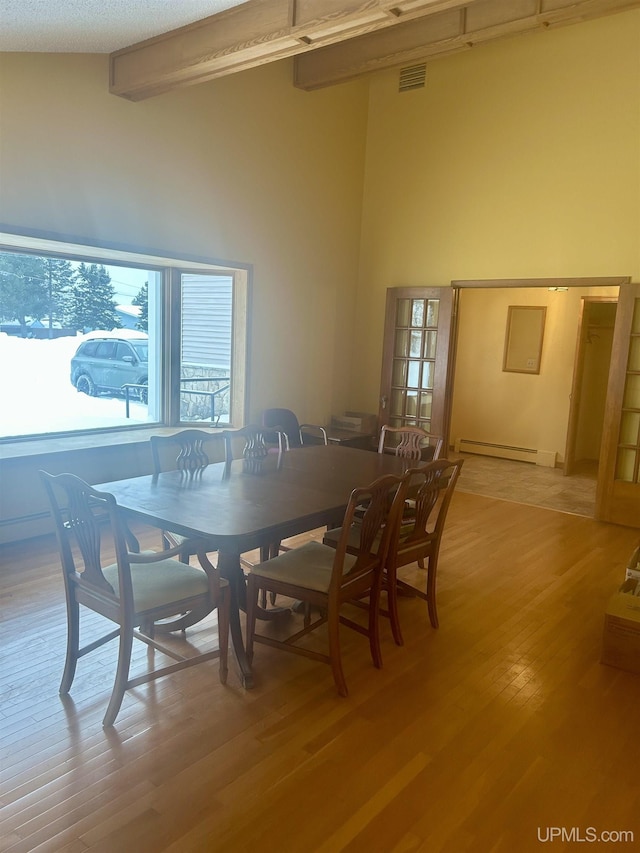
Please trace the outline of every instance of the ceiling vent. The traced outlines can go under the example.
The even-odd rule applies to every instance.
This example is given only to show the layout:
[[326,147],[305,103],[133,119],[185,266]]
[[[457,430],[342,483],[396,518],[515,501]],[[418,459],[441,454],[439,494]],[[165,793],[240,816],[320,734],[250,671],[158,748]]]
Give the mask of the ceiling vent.
[[399,79],[399,92],[422,88],[425,86],[426,71],[426,64],[414,66],[401,69]]

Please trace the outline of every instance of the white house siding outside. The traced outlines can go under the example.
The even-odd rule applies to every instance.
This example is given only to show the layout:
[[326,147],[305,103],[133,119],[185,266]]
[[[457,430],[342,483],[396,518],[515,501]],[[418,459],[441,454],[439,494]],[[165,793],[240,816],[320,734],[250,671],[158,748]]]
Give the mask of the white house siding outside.
[[[233,280],[231,276],[183,274],[182,280],[181,419],[185,421],[211,420],[212,408],[212,393],[229,386],[231,363]],[[223,390],[213,398],[215,406],[214,422],[224,422],[229,412],[229,390]],[[188,391],[209,392],[197,394]]]

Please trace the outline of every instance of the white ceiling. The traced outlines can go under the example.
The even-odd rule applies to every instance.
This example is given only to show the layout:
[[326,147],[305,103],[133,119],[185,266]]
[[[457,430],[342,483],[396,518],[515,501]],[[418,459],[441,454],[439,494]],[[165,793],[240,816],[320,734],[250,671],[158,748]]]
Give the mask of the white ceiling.
[[0,0],[0,51],[23,52],[110,53],[116,50],[239,5],[247,0]]

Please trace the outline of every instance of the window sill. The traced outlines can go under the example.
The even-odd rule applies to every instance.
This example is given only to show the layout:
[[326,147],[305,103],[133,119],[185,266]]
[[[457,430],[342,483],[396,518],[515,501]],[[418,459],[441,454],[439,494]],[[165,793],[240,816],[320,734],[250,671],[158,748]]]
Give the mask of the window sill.
[[[202,430],[212,429],[204,424],[190,424],[177,427],[164,427],[159,425],[134,429],[112,430],[108,432],[70,435],[19,441],[9,441],[0,444],[0,461],[20,460],[32,457],[47,456],[58,453],[92,450],[103,447],[108,448],[125,445],[146,444],[152,435],[169,435],[187,428],[195,427]],[[215,429],[216,433],[221,429]]]

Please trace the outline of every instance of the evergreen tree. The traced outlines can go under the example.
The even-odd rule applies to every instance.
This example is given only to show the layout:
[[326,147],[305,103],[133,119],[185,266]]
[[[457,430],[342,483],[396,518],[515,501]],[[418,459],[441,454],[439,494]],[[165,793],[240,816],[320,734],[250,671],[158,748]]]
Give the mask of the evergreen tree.
[[114,299],[115,289],[111,282],[111,278],[103,265],[89,264],[83,262],[78,265],[75,276],[75,283],[66,301],[65,312],[69,323],[73,328],[87,330],[102,329],[106,331],[122,327],[116,311],[116,304]]
[[6,321],[16,320],[25,328],[28,320],[38,320],[47,315],[49,303],[44,259],[36,256],[14,253],[1,253],[0,254],[0,317]]
[[48,323],[51,330],[54,320],[58,320],[62,326],[66,323],[67,305],[71,297],[75,279],[75,273],[71,264],[68,260],[53,258],[43,258],[45,273],[45,283],[48,299]]
[[132,301],[132,305],[140,307],[140,312],[138,320],[136,324],[136,328],[148,333],[148,282],[145,283],[136,296]]

